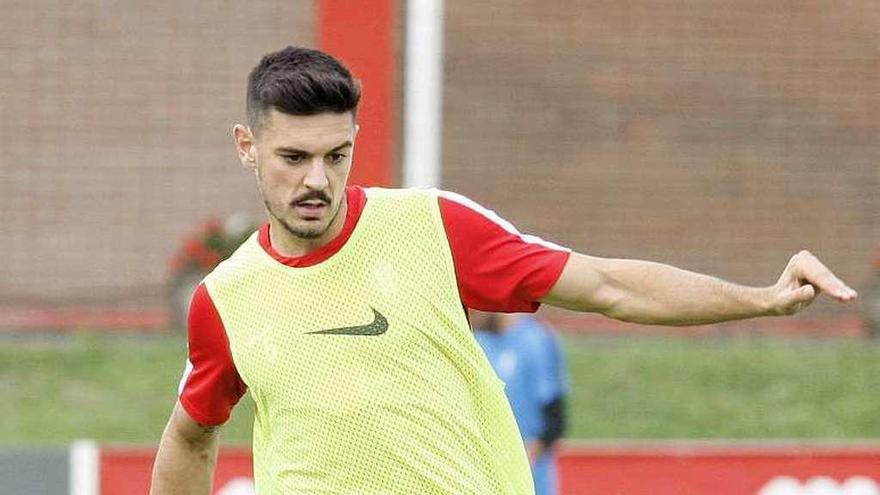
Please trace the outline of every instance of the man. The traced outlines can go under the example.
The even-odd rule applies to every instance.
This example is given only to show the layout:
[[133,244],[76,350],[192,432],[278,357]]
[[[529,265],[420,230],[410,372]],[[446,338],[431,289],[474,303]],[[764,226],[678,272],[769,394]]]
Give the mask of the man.
[[247,125],[234,126],[234,138],[241,163],[253,170],[269,222],[213,271],[194,292],[189,318],[189,358],[176,405],[161,440],[153,475],[152,493],[209,493],[220,427],[246,389],[256,403],[253,441],[255,484],[260,493],[316,493],[527,494],[533,491],[528,461],[502,387],[469,330],[464,307],[501,312],[534,311],[542,303],[639,322],[682,325],[797,312],[822,292],[844,302],[856,294],[806,251],[795,255],[773,287],[749,288],[652,262],[591,258],[520,233],[493,213],[456,194],[439,191],[367,189],[346,186],[357,132],[356,113],[361,91],[349,72],[337,60],[314,50],[291,47],[265,56],[249,75],[247,98]]
[[557,493],[557,471],[554,444],[564,434],[566,419],[564,403],[567,392],[565,360],[558,341],[550,328],[534,317],[522,314],[506,314],[473,312],[471,320],[475,330],[474,334],[500,379],[505,383],[505,391],[525,445],[532,468],[536,495],[553,495]]

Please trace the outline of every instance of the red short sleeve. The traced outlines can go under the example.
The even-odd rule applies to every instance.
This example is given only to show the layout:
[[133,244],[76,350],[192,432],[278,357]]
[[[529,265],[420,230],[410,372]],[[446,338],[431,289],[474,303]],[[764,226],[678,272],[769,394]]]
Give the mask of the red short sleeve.
[[191,417],[201,425],[208,426],[222,424],[228,419],[232,409],[246,391],[246,386],[239,376],[233,362],[226,333],[222,321],[204,284],[200,283],[194,292],[190,306],[188,321],[188,358],[185,371],[180,383],[179,392],[180,403]]
[[547,294],[556,282],[570,255],[570,250],[533,236],[521,234],[508,222],[493,212],[465,197],[451,192],[438,191],[438,201],[441,215],[452,253],[460,295],[465,306],[476,310],[503,312],[535,312],[540,305],[537,301]]

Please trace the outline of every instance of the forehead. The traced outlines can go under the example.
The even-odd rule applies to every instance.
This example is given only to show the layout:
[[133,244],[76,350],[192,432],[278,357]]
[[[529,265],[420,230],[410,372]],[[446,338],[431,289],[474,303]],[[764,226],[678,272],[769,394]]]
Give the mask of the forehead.
[[287,114],[271,108],[265,115],[263,123],[260,127],[258,140],[270,147],[287,147],[305,150],[318,150],[331,149],[338,146],[342,143],[353,140],[354,126],[353,115],[349,112],[340,114],[331,112],[305,116]]

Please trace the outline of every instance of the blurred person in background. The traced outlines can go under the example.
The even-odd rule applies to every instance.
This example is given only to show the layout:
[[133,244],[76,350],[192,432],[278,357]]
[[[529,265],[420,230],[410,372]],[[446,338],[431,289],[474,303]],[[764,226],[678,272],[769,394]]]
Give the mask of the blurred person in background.
[[355,145],[360,87],[342,63],[317,50],[291,47],[264,56],[248,77],[247,122],[232,129],[240,163],[253,172],[269,220],[199,284],[193,296],[188,319],[188,357],[178,390],[178,399],[162,436],[153,471],[152,493],[210,493],[221,428],[244,393],[249,391],[255,405],[253,443],[255,486],[260,493],[333,493],[534,494],[529,462],[514,418],[496,376],[472,334],[464,308],[496,312],[535,312],[542,303],[642,323],[688,325],[764,316],[792,314],[805,308],[822,292],[839,301],[851,301],[857,294],[806,250],[793,256],[773,286],[747,287],[659,263],[588,256],[518,232],[511,224],[464,196],[439,190],[364,188],[347,185]]
[[868,285],[865,287],[862,305],[862,312],[868,336],[876,339],[880,338],[880,249],[878,249],[875,254],[871,271],[872,275],[869,279]]
[[186,236],[172,256],[169,262],[168,296],[167,303],[171,328],[175,330],[185,329],[187,325],[187,315],[191,297],[199,282],[222,261],[227,258],[259,227],[259,223],[248,212],[236,212],[222,221],[213,218],[202,222],[197,230]]
[[558,491],[558,477],[556,461],[555,444],[566,432],[566,397],[568,393],[566,363],[560,344],[552,329],[542,321],[530,315],[521,314],[485,313],[474,311],[470,315],[476,338],[499,377],[505,384],[505,391],[524,442],[532,469],[536,495],[555,495]]

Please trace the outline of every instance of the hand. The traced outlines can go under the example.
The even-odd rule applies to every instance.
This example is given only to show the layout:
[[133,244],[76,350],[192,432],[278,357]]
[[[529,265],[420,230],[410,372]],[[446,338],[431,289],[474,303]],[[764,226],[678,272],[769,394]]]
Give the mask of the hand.
[[786,315],[797,313],[811,304],[820,293],[824,292],[834,299],[843,302],[851,301],[857,297],[857,293],[838,278],[813,255],[807,251],[801,251],[792,257],[776,284],[772,287],[773,297],[770,310],[773,314]]

